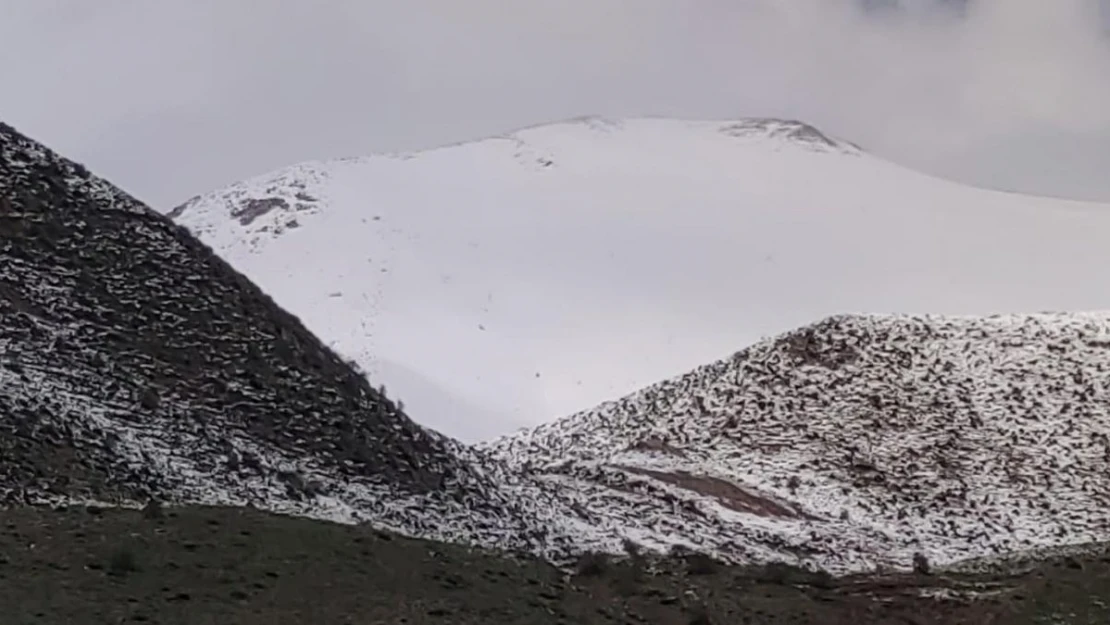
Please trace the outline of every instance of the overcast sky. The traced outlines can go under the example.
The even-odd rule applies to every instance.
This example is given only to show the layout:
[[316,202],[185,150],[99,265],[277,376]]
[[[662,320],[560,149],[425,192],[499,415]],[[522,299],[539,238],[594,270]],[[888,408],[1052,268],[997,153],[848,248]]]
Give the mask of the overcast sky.
[[802,118],[881,154],[928,171],[996,187],[1072,197],[1110,199],[1110,40],[1096,0],[973,0],[963,21],[913,8],[930,0],[902,0],[911,10],[864,17],[855,0],[0,0],[0,117],[115,181],[159,209],[166,209],[198,193],[296,161],[432,146],[581,114],[717,117],[764,115]]

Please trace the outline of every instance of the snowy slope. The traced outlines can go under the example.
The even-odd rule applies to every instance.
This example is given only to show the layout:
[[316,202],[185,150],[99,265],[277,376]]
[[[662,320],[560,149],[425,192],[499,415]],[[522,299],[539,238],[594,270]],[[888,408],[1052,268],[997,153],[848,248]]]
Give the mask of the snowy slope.
[[584,412],[480,445],[482,452],[557,488],[560,497],[594,523],[658,543],[681,541],[737,559],[794,557],[839,569],[860,569],[881,563],[906,567],[917,550],[939,563],[1052,546],[1110,539],[1110,313],[982,317],[838,316],[753,346],[730,357]]
[[[586,118],[415,154],[386,155],[298,165],[192,199],[170,213],[345,355],[356,359],[375,382],[382,381],[419,422],[467,440],[481,439],[582,410],[721,357],[729,351],[828,315],[850,312],[975,313],[1110,308],[1110,293],[1096,287],[1110,258],[1110,211],[1104,206],[983,191],[932,178],[890,164],[801,124],[766,120],[698,121]],[[422,383],[412,384],[402,370],[418,372]]]

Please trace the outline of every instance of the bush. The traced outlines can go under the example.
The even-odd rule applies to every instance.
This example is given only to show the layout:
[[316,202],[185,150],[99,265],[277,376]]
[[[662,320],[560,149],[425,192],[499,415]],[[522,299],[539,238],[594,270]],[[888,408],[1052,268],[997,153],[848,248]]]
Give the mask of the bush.
[[625,537],[622,541],[622,548],[629,557],[635,559],[642,556],[642,550],[639,544]]
[[623,566],[619,566],[611,573],[613,589],[621,596],[631,596],[639,593],[644,586],[643,576],[641,570],[634,565],[629,567]]
[[922,552],[916,552],[913,557],[913,570],[915,574],[922,575],[929,575],[931,572],[931,566],[927,557]]
[[110,555],[108,566],[108,572],[112,575],[122,577],[134,572],[138,571],[137,561],[133,552],[126,548],[118,548]]
[[629,574],[624,577],[629,577],[635,582],[639,583],[645,575],[648,565],[648,560],[639,544],[627,538],[622,541],[622,546],[628,557]]
[[698,604],[690,609],[688,624],[691,625],[712,625],[712,620],[707,606],[703,604]]
[[811,577],[810,584],[812,587],[825,590],[835,587],[837,581],[828,571],[820,570],[813,573]]
[[161,502],[155,498],[151,498],[147,503],[142,510],[142,514],[145,519],[152,520],[157,520],[163,518],[164,514]]
[[690,549],[680,544],[673,544],[668,551],[669,556],[673,558],[684,558],[693,552]]
[[758,573],[758,580],[762,582],[779,585],[788,585],[800,583],[808,583],[812,575],[811,572],[799,567],[793,566],[783,562],[771,562],[764,565]]
[[152,411],[157,410],[161,404],[161,399],[156,389],[152,387],[148,387],[141,393],[139,398],[140,404],[144,409]]
[[589,552],[581,555],[576,565],[576,575],[583,577],[595,577],[603,575],[609,568],[609,558],[607,554],[599,552]]
[[702,553],[694,553],[685,557],[685,561],[687,572],[691,575],[711,575],[717,573],[721,566],[719,562],[710,556]]

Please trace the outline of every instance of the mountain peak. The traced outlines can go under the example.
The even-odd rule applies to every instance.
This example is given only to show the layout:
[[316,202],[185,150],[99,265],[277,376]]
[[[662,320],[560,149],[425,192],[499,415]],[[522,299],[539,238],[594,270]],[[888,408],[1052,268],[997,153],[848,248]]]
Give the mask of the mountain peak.
[[721,132],[731,136],[746,137],[759,137],[776,140],[780,140],[799,145],[818,151],[847,154],[857,154],[862,152],[861,148],[853,143],[833,138],[823,132],[816,127],[798,120],[775,118],[749,118],[726,124],[721,127]]
[[216,204],[254,240],[282,234],[300,227],[300,218],[317,214],[325,202],[315,190],[327,187],[329,178],[337,172],[378,160],[412,160],[437,156],[444,151],[471,151],[495,144],[501,153],[527,169],[544,171],[563,161],[564,150],[610,150],[614,148],[592,142],[607,135],[620,136],[634,144],[649,142],[657,149],[686,148],[684,140],[718,133],[723,136],[759,142],[755,149],[799,148],[818,153],[853,155],[862,153],[858,146],[829,136],[813,126],[797,120],[770,118],[747,118],[731,121],[697,121],[656,118],[617,119],[588,115],[521,128],[504,134],[413,153],[395,154],[376,154],[363,157],[301,163],[234,184],[215,196],[211,194],[195,196],[166,213],[172,219],[195,223],[201,218],[186,213],[198,206]]

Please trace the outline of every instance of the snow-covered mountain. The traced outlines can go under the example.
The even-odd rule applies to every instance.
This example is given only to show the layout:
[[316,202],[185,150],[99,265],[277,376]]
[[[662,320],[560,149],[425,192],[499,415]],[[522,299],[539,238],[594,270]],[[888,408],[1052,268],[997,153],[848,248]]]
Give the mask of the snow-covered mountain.
[[525,523],[516,503],[502,495],[500,483],[475,465],[458,443],[415,424],[288,313],[186,231],[80,167],[0,123],[0,504],[52,502],[74,498],[134,502],[153,496],[176,502],[236,504],[345,520],[366,519],[407,532],[491,544],[511,545],[536,523]]
[[[562,420],[472,448],[417,425],[293,317],[184,230],[71,162],[0,124],[0,506],[95,500],[135,504],[152,495],[172,502],[243,505],[346,522],[365,521],[417,536],[534,553],[564,564],[587,550],[620,551],[626,539],[657,550],[683,544],[730,561],[787,560],[847,572],[884,564],[906,567],[917,550],[938,562],[1109,537],[1110,397],[1104,379],[1110,365],[1110,315],[1051,315],[990,318],[838,317],[750,347],[728,359]],[[763,125],[758,132],[785,131],[823,151],[863,159],[852,146],[822,140],[805,127]],[[427,387],[423,374],[395,366],[394,372]]]
[[738,560],[796,558],[839,569],[863,569],[877,564],[906,565],[917,550],[939,563],[1110,538],[1110,313],[980,317],[840,316],[797,330],[589,411],[479,445],[484,453],[548,485],[586,522],[652,543],[679,542]]
[[993,312],[1110,309],[1110,293],[1096,287],[1110,258],[1108,206],[991,192],[935,179],[886,162],[804,124],[774,120],[702,121],[585,118],[424,152],[301,164],[191,199],[169,213],[335,347],[402,399],[416,420],[466,440],[481,439],[576,412],[722,357],[729,351],[832,314],[855,312],[986,314]]

